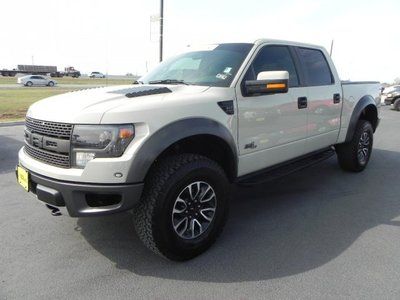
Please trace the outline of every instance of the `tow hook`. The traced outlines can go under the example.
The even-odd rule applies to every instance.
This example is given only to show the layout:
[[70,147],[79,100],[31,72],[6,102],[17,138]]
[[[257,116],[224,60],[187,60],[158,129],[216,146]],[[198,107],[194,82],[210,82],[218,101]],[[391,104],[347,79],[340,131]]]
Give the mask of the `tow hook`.
[[46,204],[46,206],[50,211],[51,209],[51,215],[54,216],[61,216],[62,214],[59,209],[53,206]]

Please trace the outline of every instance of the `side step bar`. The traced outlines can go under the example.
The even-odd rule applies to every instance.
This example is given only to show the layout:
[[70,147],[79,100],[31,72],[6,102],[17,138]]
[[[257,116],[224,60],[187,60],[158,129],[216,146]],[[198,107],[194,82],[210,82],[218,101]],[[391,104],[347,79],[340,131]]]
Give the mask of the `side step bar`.
[[329,158],[335,154],[334,148],[332,147],[315,152],[283,163],[252,174],[246,175],[238,178],[236,184],[244,186],[251,186],[260,184],[272,181],[316,164],[325,160]]

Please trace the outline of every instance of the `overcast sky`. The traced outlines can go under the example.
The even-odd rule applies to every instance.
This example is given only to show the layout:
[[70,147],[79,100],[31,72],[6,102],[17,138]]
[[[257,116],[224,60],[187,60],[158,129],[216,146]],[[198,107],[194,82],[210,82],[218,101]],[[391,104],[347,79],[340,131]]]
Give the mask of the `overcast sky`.
[[[389,82],[400,76],[400,0],[362,1],[341,0],[319,1],[304,0],[300,1],[274,1],[248,0],[244,1],[222,0],[203,0],[199,1],[179,0],[165,0],[165,57],[175,54],[191,44],[204,44],[220,42],[253,41],[259,38],[275,38],[320,44],[329,49],[331,40],[335,40],[333,58],[342,79],[361,80],[377,80]],[[18,0],[1,3],[0,58],[0,68],[14,68],[18,64],[31,64],[33,55],[34,64],[49,65],[56,65],[60,68],[71,65],[84,72],[98,71],[111,74],[144,73],[156,63],[158,54],[157,26],[151,26],[150,16],[159,14],[159,0],[81,0],[77,1],[65,0]]]

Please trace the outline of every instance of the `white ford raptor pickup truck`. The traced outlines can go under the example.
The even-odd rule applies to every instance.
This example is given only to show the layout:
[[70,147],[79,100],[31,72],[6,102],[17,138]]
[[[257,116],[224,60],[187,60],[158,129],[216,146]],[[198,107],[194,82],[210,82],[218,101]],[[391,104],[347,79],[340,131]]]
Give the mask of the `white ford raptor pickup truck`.
[[88,89],[55,96],[37,102],[28,109],[25,126],[25,144],[19,152],[19,162],[16,170],[18,182],[48,207],[55,216],[66,210],[71,217],[88,217],[131,211],[137,234],[149,249],[169,259],[181,261],[193,258],[209,248],[221,232],[227,217],[231,184],[253,185],[265,182],[308,166],[327,158],[336,153],[340,167],[346,171],[359,172],[365,169],[371,156],[374,133],[379,123],[380,89],[379,82],[341,82],[332,61],[323,47],[300,43],[266,39],[248,43],[225,43],[193,49],[163,62],[152,71],[131,85]]

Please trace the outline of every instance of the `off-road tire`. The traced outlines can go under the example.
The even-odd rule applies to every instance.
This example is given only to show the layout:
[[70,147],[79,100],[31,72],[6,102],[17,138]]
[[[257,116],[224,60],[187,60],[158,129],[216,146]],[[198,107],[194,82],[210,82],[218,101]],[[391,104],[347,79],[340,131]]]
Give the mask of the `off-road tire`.
[[[133,213],[135,228],[138,235],[144,244],[155,253],[175,261],[184,261],[196,257],[208,249],[215,241],[222,231],[227,218],[230,194],[230,185],[224,170],[214,161],[198,154],[181,154],[165,158],[152,168],[146,179],[142,197],[138,205],[134,208]],[[213,219],[206,230],[199,236],[193,239],[184,239],[177,234],[172,223],[172,210],[177,197],[184,187],[194,181],[203,181],[209,183],[215,191],[217,205]]]
[[[355,132],[351,141],[347,143],[341,144],[335,146],[339,164],[342,169],[346,171],[357,172],[363,171],[366,167],[369,161],[372,152],[373,142],[373,130],[372,126],[370,122],[365,120],[359,120],[356,126]],[[358,153],[360,148],[360,143],[362,143],[362,136],[365,132],[368,136],[369,140],[369,145],[365,148],[368,148],[368,154],[365,160],[360,160]]]
[[393,104],[393,110],[398,111],[400,111],[400,98],[399,98],[395,100]]

